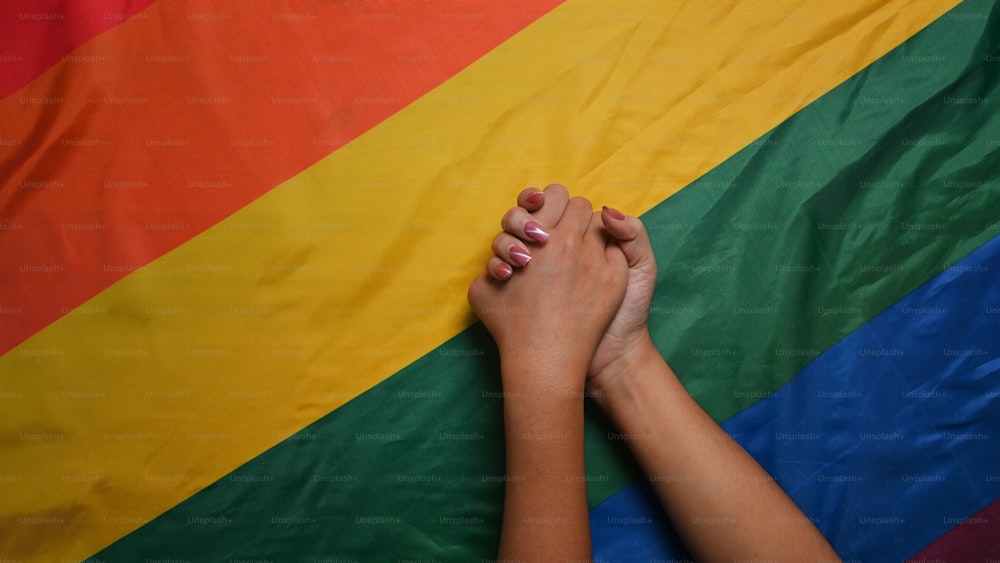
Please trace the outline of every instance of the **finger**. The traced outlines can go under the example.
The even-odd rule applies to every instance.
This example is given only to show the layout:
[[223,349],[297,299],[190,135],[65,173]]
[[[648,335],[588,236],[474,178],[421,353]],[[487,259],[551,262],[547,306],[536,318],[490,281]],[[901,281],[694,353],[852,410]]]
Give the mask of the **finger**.
[[609,234],[603,223],[602,210],[595,213],[595,222],[599,224],[599,228],[594,230],[598,232],[601,238],[597,239],[604,244],[605,258],[606,262],[610,264],[619,264],[626,269],[629,267],[628,260],[621,247],[621,243]]
[[621,267],[627,269],[629,268],[628,261],[619,243],[612,238],[610,242],[605,248],[605,258],[608,263],[620,263]]
[[492,279],[499,281],[504,281],[510,278],[513,274],[513,269],[511,265],[505,262],[495,255],[489,261],[487,267],[487,275]]
[[483,293],[483,285],[489,283],[489,275],[481,272],[471,283],[467,292],[467,300],[472,309],[478,313],[480,309],[480,306],[484,298]]
[[613,239],[610,238],[603,226],[602,211],[593,211],[587,228],[586,237],[589,242],[606,247],[609,243],[614,244]]
[[530,187],[521,191],[517,199],[517,205],[524,208],[530,212],[536,211],[544,205],[545,197],[545,192],[535,187]]
[[532,257],[525,244],[518,238],[506,232],[502,232],[495,237],[492,244],[492,248],[495,255],[501,260],[512,266],[519,267],[524,267],[529,263]]
[[605,206],[602,210],[602,221],[605,229],[609,235],[617,241],[628,262],[630,268],[650,265],[655,267],[655,258],[647,232],[642,222],[636,217],[626,216],[617,210]]
[[559,184],[549,184],[544,191],[544,201],[540,209],[534,212],[533,216],[536,221],[546,228],[552,227],[558,224],[566,208],[569,198],[569,192],[565,187]]
[[581,237],[585,235],[589,226],[591,217],[593,213],[592,203],[585,198],[577,196],[570,199],[562,216],[558,224],[559,231],[564,230],[571,234],[574,233]]
[[513,207],[503,217],[501,221],[501,225],[504,231],[526,242],[530,241],[532,242],[543,243],[549,238],[550,234],[549,230],[541,225],[527,210],[521,207]]

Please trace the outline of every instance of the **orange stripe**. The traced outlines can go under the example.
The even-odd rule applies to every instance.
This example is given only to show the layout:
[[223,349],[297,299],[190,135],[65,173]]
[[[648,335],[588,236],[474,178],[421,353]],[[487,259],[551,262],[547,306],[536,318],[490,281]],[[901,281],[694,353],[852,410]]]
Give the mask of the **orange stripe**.
[[7,313],[0,317],[0,355],[112,283],[187,240],[401,109],[558,4],[558,0],[502,2],[447,0],[435,4],[313,1],[295,4],[295,12],[277,12],[268,1],[214,4],[163,2],[85,45],[13,97],[0,101],[0,114],[16,118],[0,135],[0,176],[3,180],[0,202],[0,305]]

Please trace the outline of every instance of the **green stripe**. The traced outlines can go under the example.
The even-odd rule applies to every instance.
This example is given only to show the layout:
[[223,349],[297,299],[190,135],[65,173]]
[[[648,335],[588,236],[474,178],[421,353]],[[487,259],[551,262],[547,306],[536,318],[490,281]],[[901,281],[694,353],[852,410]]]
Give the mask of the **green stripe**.
[[[998,232],[997,198],[1000,184],[1000,63],[993,62],[1000,39],[1000,16],[989,2],[970,0],[644,216],[663,272],[650,320],[655,339],[696,399],[721,422],[791,379],[813,357]],[[496,355],[488,334],[477,324],[389,379],[97,555],[111,561],[169,557],[219,561],[238,558],[305,561],[431,559],[443,561],[488,559],[495,553],[502,500],[503,444]],[[605,437],[606,429],[595,415],[587,422],[591,505],[601,502],[633,479],[629,457]]]

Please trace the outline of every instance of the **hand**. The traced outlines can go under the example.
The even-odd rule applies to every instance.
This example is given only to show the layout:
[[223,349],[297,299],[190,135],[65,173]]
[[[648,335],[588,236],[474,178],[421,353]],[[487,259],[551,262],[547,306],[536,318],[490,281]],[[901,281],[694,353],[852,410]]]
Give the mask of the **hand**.
[[[628,262],[628,277],[626,293],[620,307],[594,353],[588,369],[588,387],[595,392],[600,393],[609,382],[625,371],[625,367],[641,355],[653,348],[648,331],[648,315],[657,275],[655,257],[645,228],[638,218],[625,216],[613,209],[605,207],[600,216],[608,234],[617,240]],[[512,209],[505,215],[503,223],[507,235],[499,235],[494,242],[494,255],[488,268],[493,278],[499,280],[510,279],[519,267],[531,260],[531,251],[538,242],[524,229],[524,225],[548,224],[565,210],[568,195],[564,187],[555,185],[541,191],[530,187],[517,196],[519,206]]]
[[648,318],[657,278],[657,267],[653,250],[645,227],[637,217],[628,217],[611,208],[603,207],[602,218],[606,230],[618,243],[628,263],[627,288],[621,305],[599,345],[588,369],[588,386],[596,393],[603,391],[613,379],[627,372],[626,368],[644,353],[656,351],[648,332]]
[[492,245],[495,256],[488,262],[487,275],[495,280],[501,281],[510,278],[516,269],[527,265],[532,256],[528,248],[544,244],[550,236],[549,229],[558,224],[568,204],[569,196],[567,189],[563,185],[551,184],[543,191],[533,188],[524,189],[518,196],[518,206],[510,209],[501,220],[503,231],[494,238]]
[[[582,390],[586,371],[595,351],[624,297],[627,280],[627,261],[617,244],[608,240],[598,213],[594,213],[588,200],[577,197],[560,202],[560,194],[565,194],[565,188],[549,188],[550,200],[559,203],[546,212],[537,214],[539,228],[549,236],[540,236],[530,244],[508,232],[502,233],[494,241],[494,250],[508,254],[513,242],[532,247],[532,259],[514,278],[498,282],[494,268],[476,278],[469,289],[469,301],[496,341],[504,364],[515,363],[523,369],[504,369],[504,385],[557,385],[563,390]],[[521,221],[517,213],[508,213],[503,221],[505,228],[527,238],[525,227],[532,219]],[[560,374],[565,381],[533,382],[519,379],[530,379],[532,373]],[[535,226],[527,225],[529,232]]]

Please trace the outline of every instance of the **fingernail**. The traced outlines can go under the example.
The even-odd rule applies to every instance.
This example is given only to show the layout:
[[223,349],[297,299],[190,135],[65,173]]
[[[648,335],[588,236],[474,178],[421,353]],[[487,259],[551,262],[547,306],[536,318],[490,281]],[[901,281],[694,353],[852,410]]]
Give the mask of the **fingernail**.
[[524,228],[525,233],[531,238],[537,242],[544,242],[551,236],[548,232],[544,230],[540,224],[534,221],[529,221],[525,223]]
[[603,210],[607,212],[613,219],[620,220],[625,220],[626,217],[619,211],[613,208],[607,206],[603,206]]
[[543,200],[544,196],[544,192],[539,191],[529,194],[526,198],[527,202],[533,205],[537,205]]
[[513,274],[513,270],[511,266],[503,262],[499,262],[495,268],[496,273],[499,279],[507,279]]
[[509,250],[510,257],[514,264],[520,267],[525,266],[532,259],[526,250],[516,246],[512,246]]

